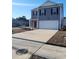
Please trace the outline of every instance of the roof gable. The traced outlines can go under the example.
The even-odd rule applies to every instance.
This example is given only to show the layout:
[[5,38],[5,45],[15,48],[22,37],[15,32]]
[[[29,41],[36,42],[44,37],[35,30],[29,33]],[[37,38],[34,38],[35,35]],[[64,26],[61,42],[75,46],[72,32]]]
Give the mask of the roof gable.
[[47,1],[40,6],[46,6],[55,5],[56,3],[55,2]]
[[33,9],[34,10],[38,10],[38,8],[41,8],[44,7],[42,8],[47,7],[45,8],[50,7],[54,7],[63,6],[63,4],[61,3],[56,3],[49,0],[47,1],[38,7]]

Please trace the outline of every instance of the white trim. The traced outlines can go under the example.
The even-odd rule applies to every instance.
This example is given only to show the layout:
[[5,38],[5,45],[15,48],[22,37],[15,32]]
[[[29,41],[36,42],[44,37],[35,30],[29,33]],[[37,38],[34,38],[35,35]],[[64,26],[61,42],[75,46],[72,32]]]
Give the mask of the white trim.
[[60,19],[59,24],[60,22],[59,29],[61,29],[61,16],[62,12],[61,11],[61,6],[60,9]]

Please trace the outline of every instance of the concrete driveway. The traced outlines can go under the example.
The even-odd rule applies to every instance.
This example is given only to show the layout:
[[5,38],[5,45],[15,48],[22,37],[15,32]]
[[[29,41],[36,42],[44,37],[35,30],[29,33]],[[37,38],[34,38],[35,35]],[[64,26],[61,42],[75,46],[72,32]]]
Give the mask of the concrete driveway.
[[43,42],[47,42],[51,37],[55,35],[55,33],[59,30],[53,30],[41,29],[37,29],[35,30],[29,31],[20,33],[14,34],[11,36],[14,37],[24,39],[26,39],[27,41],[27,39],[35,41]]

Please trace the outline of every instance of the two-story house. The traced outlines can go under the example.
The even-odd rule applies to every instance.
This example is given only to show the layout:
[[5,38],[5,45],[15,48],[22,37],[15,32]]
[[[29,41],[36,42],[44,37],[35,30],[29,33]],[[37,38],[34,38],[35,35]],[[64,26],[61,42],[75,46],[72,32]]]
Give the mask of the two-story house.
[[32,9],[31,14],[31,25],[33,28],[44,29],[52,29],[56,30],[61,29],[62,25],[62,21],[64,16],[63,15],[63,4],[61,3],[56,3],[49,0],[47,1],[43,4],[40,6],[36,8]]

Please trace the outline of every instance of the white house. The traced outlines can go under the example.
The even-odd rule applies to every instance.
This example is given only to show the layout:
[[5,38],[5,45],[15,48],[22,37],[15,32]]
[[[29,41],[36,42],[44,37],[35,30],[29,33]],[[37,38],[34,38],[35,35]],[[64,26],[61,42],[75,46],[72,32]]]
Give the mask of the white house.
[[36,8],[32,9],[31,16],[31,25],[33,28],[44,29],[52,29],[56,30],[61,29],[62,25],[62,21],[64,16],[63,15],[63,4],[61,3],[56,3],[49,0],[47,1],[40,6]]

